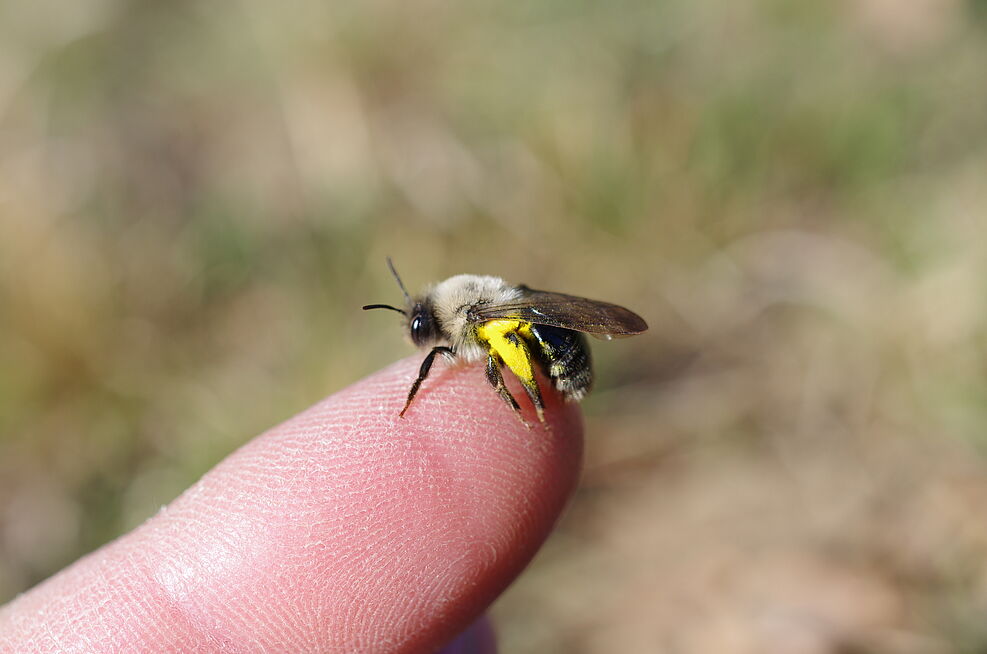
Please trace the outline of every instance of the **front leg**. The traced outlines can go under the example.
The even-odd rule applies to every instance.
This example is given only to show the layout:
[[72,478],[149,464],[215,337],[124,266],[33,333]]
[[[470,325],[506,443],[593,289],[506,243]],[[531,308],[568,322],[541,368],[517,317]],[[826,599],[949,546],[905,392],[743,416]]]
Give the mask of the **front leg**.
[[448,347],[444,346],[435,346],[426,356],[421,365],[418,376],[414,382],[409,392],[406,403],[398,416],[403,417],[419,389],[422,383],[428,375],[431,367],[436,355],[440,353],[450,359],[455,359],[455,351]]

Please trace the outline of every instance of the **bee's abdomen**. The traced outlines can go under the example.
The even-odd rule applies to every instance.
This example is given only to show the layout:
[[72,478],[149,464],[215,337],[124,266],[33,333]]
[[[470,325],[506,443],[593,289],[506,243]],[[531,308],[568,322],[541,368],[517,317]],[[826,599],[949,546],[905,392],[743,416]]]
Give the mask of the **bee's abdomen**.
[[554,382],[557,389],[568,399],[580,399],[591,389],[593,378],[589,348],[584,335],[578,332],[561,328],[542,325],[530,325],[530,332],[536,346],[536,350],[549,376]]

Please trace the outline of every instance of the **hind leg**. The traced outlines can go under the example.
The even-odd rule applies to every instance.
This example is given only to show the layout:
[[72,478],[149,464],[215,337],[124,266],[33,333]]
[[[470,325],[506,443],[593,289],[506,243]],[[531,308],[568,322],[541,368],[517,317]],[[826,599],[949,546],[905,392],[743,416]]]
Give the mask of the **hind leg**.
[[526,365],[514,371],[535,408],[537,416],[540,422],[544,423],[544,402],[541,392],[534,375],[534,368],[532,364],[532,353],[527,343],[515,332],[509,332],[504,338],[516,348],[518,353],[526,360]]

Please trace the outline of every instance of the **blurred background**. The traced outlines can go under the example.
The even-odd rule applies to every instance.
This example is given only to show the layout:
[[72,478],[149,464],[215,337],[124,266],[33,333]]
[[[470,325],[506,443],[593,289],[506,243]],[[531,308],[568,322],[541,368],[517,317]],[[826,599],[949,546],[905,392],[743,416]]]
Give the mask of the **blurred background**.
[[389,253],[411,288],[461,272],[488,273],[545,288],[618,302],[641,312],[652,326],[646,335],[596,346],[597,391],[584,402],[589,437],[583,486],[553,537],[524,576],[492,609],[505,653],[930,653],[987,651],[987,242],[983,207],[987,205],[987,3],[982,0],[802,0],[570,2],[187,2],[0,0],[0,603],[146,519],[247,438],[411,351],[392,319],[360,312],[360,304],[401,299],[383,261]]

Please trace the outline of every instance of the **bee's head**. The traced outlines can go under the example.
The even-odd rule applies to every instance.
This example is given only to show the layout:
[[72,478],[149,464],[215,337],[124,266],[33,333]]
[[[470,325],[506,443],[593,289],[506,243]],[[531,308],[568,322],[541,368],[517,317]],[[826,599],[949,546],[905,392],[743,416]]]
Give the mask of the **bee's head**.
[[425,346],[439,340],[440,335],[431,302],[424,300],[417,300],[408,313],[409,321],[409,331],[411,339],[416,346]]
[[383,308],[398,312],[406,316],[409,334],[413,343],[417,346],[424,346],[439,340],[440,334],[432,305],[428,298],[412,299],[405,288],[389,257],[387,263],[393,275],[397,281],[405,297],[407,308],[403,309],[384,304],[373,304],[364,306],[363,310]]

